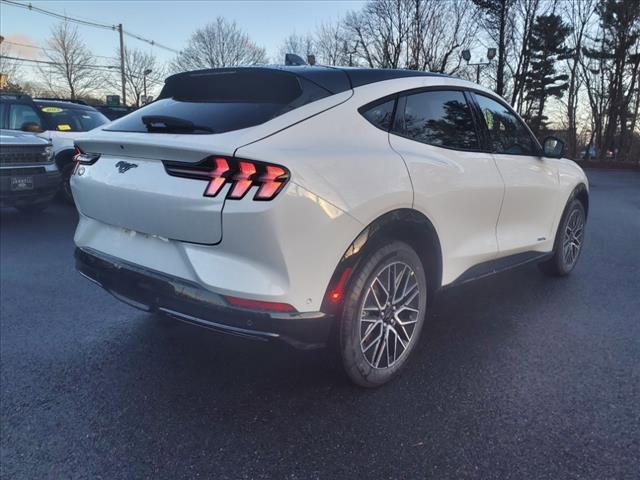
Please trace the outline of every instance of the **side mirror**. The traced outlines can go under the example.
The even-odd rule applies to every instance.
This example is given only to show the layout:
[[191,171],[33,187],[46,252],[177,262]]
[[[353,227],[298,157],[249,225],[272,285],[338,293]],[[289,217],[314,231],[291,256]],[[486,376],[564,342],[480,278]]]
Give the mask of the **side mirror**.
[[34,122],[26,122],[21,125],[21,131],[33,133],[39,133],[43,132],[43,130],[38,123]]
[[565,146],[565,142],[557,137],[550,136],[545,138],[543,145],[544,156],[554,158],[562,158],[564,154]]

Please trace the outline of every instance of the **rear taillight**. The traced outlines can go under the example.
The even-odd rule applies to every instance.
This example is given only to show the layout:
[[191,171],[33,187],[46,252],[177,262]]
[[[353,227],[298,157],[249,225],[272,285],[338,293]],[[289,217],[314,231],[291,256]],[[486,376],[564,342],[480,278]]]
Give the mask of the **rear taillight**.
[[96,162],[100,158],[100,154],[94,153],[86,153],[81,150],[77,145],[75,148],[73,160],[79,164],[90,165]]
[[165,169],[169,175],[208,181],[203,196],[216,197],[225,185],[231,184],[226,198],[237,200],[242,199],[253,186],[259,187],[253,199],[259,201],[266,201],[274,199],[286,184],[290,177],[288,170],[281,166],[254,161],[212,156],[194,165],[182,163],[164,162]]

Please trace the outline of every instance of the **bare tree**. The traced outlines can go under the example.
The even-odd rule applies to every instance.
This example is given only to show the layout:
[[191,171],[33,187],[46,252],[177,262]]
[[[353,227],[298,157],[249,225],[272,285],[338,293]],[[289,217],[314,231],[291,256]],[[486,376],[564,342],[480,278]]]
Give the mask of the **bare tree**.
[[10,46],[3,42],[0,46],[0,73],[4,76],[4,82],[6,82],[7,87],[12,87],[20,83],[19,79],[22,73],[18,61],[14,59],[16,56]]
[[450,0],[444,3],[437,0],[412,0],[408,2],[411,14],[410,33],[406,50],[406,66],[413,69],[434,71],[433,72],[454,74],[460,69],[461,65],[460,51],[469,47],[478,30],[478,10],[469,0]]
[[576,158],[578,151],[578,112],[580,91],[583,83],[580,73],[580,64],[584,43],[589,30],[594,11],[595,0],[571,0],[563,4],[565,17],[572,26],[572,33],[569,38],[570,46],[572,53],[567,60],[567,66],[569,78],[566,107],[568,149],[568,153],[571,158]]
[[294,32],[285,39],[279,51],[279,57],[276,62],[283,62],[286,54],[291,53],[295,54],[306,60],[309,55],[313,55],[315,50],[314,40],[311,34],[299,35]]
[[[166,70],[164,66],[159,63],[153,53],[140,50],[127,48],[125,51],[125,60],[124,64],[126,88],[129,96],[130,94],[133,98],[135,106],[139,107],[141,103],[143,94],[145,96],[145,83],[147,88],[147,95],[161,85],[166,75]],[[108,83],[119,91],[121,88],[121,75],[119,69],[119,60],[117,65],[113,64],[118,68],[117,74],[112,75]],[[119,56],[119,49],[117,53]]]
[[333,22],[325,22],[320,25],[315,32],[315,45],[317,60],[319,63],[327,65],[342,65],[353,66],[353,53],[354,48],[349,46],[352,42],[345,30],[343,22],[339,21]]
[[497,45],[498,55],[496,78],[496,94],[503,95],[505,91],[505,71],[506,61],[509,49],[508,40],[513,23],[511,20],[511,8],[515,0],[472,0],[476,5],[484,11],[483,27],[492,40]]
[[618,2],[614,0],[599,0],[596,9],[599,19],[599,27],[595,36],[591,35],[590,41],[583,49],[583,76],[589,97],[594,127],[593,139],[598,147],[601,159],[610,151],[614,152],[619,151],[624,156],[631,142],[631,127],[635,127],[633,112],[635,108],[633,100],[637,94],[638,77],[640,68],[640,2]]
[[201,28],[197,29],[192,35],[186,48],[177,56],[172,65],[174,71],[182,71],[209,68],[218,68],[242,65],[253,65],[267,62],[266,52],[264,48],[258,46],[239,28],[235,22],[230,22],[222,17],[217,17],[214,21]]
[[511,49],[512,53],[511,58],[507,58],[507,66],[511,73],[511,77],[513,81],[511,92],[511,103],[522,115],[526,110],[523,106],[525,95],[524,89],[526,76],[529,70],[531,62],[531,36],[535,19],[541,12],[543,0],[519,0],[512,6],[512,28],[509,29]]
[[477,8],[468,0],[381,0],[368,2],[360,12],[351,12],[347,17],[345,23],[345,38],[349,38],[358,56],[363,63],[371,67],[388,68],[406,68],[446,73],[456,73],[461,67],[459,51],[468,46],[478,29]]
[[403,52],[406,48],[406,43],[410,33],[411,15],[410,2],[402,0],[380,0],[367,3],[360,12],[351,12],[346,16],[345,25],[348,32],[355,41],[357,54],[367,66],[381,68],[398,68],[402,66]]
[[95,66],[92,54],[86,46],[78,32],[77,27],[73,26],[67,21],[63,21],[52,28],[51,36],[48,42],[48,48],[43,50],[43,53],[50,64],[47,69],[41,68],[42,77],[48,82],[50,90],[63,93],[73,99],[90,94],[100,86],[100,78],[99,73]]

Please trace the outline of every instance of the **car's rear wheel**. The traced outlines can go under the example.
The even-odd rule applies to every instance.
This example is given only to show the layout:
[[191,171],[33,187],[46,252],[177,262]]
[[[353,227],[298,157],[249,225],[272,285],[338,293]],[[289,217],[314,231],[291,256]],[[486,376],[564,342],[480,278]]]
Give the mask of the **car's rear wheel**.
[[373,387],[381,385],[392,379],[402,369],[418,341],[424,321],[427,302],[427,284],[423,266],[419,256],[410,246],[403,242],[396,241],[372,251],[352,275],[346,297],[339,332],[338,346],[344,370],[352,381],[360,386]]
[[576,265],[582,250],[584,239],[584,232],[586,221],[586,215],[584,207],[579,200],[573,199],[568,205],[561,220],[555,239],[553,256],[548,260],[539,264],[540,268],[544,273],[555,276],[563,276],[567,275],[574,269]]

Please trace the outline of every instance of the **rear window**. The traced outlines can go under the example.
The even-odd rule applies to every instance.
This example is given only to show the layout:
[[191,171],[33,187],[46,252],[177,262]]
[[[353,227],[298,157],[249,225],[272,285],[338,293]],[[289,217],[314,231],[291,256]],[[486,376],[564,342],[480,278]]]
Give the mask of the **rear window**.
[[74,108],[68,108],[44,104],[37,105],[44,116],[50,130],[65,132],[85,132],[91,130],[109,122],[108,118],[97,111]]
[[114,122],[104,130],[132,132],[169,133],[188,133],[192,134],[221,133],[246,128],[264,123],[276,117],[301,106],[331,95],[329,91],[310,81],[293,73],[275,70],[265,70],[246,68],[191,72],[175,75],[168,78],[158,100]]

